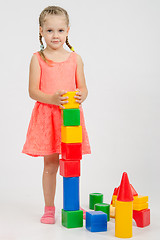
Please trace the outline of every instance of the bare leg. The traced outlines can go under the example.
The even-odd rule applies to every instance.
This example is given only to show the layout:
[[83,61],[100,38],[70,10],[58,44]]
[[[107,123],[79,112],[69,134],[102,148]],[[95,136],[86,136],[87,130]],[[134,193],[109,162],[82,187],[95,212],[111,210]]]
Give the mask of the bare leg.
[[55,154],[49,155],[44,156],[44,168],[42,181],[43,189],[44,198],[45,202],[45,206],[54,206],[54,202],[56,187],[56,175],[58,170],[59,164],[59,154],[57,153],[53,153]]

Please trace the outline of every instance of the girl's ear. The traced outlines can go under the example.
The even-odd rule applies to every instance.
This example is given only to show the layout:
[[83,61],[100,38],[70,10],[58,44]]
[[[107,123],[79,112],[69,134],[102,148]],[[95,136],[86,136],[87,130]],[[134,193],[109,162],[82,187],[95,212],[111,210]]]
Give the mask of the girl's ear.
[[41,26],[39,28],[39,32],[42,36],[43,38],[43,30]]
[[67,30],[67,35],[69,33],[70,27],[68,27]]

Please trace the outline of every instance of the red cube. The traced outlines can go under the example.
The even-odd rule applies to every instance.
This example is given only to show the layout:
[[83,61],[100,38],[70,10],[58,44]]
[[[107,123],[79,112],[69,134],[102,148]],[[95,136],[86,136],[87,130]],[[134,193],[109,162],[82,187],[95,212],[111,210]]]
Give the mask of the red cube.
[[67,160],[81,160],[82,158],[82,143],[65,143],[61,142],[61,149],[62,159]]
[[64,177],[79,177],[80,175],[80,160],[78,161],[72,160],[74,161],[69,161],[69,160],[67,161],[63,159],[60,159],[60,175]]
[[136,221],[137,227],[142,227],[142,228],[147,226],[150,225],[150,209],[145,209],[140,211],[134,210],[133,211],[133,219]]

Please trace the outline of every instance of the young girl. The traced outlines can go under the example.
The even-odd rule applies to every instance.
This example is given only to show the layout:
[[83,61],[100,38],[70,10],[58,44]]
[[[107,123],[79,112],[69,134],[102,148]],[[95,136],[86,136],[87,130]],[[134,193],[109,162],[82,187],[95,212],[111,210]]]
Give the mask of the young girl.
[[[55,223],[55,207],[54,202],[56,186],[56,175],[59,165],[59,154],[61,154],[61,111],[59,107],[64,108],[63,104],[68,102],[66,97],[61,96],[68,91],[73,91],[77,90],[76,100],[80,105],[80,118],[82,129],[82,154],[89,154],[91,153],[88,135],[86,130],[83,112],[81,104],[86,98],[88,93],[86,85],[83,67],[83,62],[80,56],[74,50],[68,41],[69,25],[69,17],[67,12],[63,8],[56,6],[49,6],[42,11],[39,18],[39,38],[41,45],[41,50],[33,54],[30,64],[29,83],[29,96],[36,101],[34,106],[29,124],[25,143],[22,152],[34,157],[40,156],[44,156],[44,168],[42,180],[43,190],[45,203],[44,214],[41,218],[41,223]],[[73,51],[71,52],[66,51],[63,47],[64,43]],[[43,37],[46,43],[46,48],[44,49],[42,38]]]

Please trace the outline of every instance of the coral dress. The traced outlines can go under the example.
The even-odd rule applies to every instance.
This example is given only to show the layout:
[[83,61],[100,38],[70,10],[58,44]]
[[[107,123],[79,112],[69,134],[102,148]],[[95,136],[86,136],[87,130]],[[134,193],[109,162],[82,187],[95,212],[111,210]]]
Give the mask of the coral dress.
[[[57,153],[61,154],[61,123],[62,125],[61,111],[57,105],[47,104],[36,101],[36,102],[32,111],[31,117],[28,128],[25,143],[23,147],[22,152],[31,156],[37,157]],[[75,91],[76,87],[76,72],[77,64],[76,60],[77,56],[77,53],[71,52],[67,60],[60,62],[49,61],[53,64],[50,66],[43,60],[38,52],[35,52],[36,56],[37,56],[41,71],[39,89],[43,92],[47,94],[54,94],[58,90]],[[82,106],[80,106],[80,124],[82,127],[82,154],[89,154],[91,153],[88,135],[86,130],[84,116]]]

